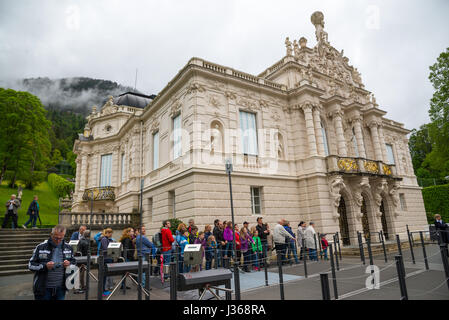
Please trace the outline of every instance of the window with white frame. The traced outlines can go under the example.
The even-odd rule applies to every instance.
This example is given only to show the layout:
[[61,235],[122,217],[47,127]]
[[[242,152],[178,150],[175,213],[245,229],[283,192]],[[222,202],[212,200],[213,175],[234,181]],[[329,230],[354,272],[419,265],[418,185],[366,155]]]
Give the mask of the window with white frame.
[[174,160],[181,156],[182,152],[182,139],[181,120],[181,116],[179,113],[179,115],[173,118],[173,160]]
[[120,173],[121,178],[121,182],[124,182],[125,180],[125,153],[122,153],[121,156],[121,175]]
[[153,134],[153,170],[158,169],[159,167],[159,132],[157,132]]
[[112,154],[106,154],[108,155],[103,155],[101,156],[100,187],[104,187],[111,186],[112,166]]
[[240,111],[239,114],[241,134],[242,134],[241,141],[242,153],[246,155],[258,155],[257,127],[256,124],[256,114],[242,111]]
[[252,214],[254,215],[261,214],[261,188],[259,187],[251,187],[251,200]]
[[393,148],[391,144],[386,144],[387,154],[388,160],[388,164],[395,164],[395,160],[393,152]]

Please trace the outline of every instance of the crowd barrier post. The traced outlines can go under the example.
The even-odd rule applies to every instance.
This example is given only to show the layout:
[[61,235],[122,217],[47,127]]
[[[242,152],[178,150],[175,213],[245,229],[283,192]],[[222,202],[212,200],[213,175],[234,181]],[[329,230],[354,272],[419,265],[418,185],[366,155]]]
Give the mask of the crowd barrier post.
[[402,259],[402,255],[397,255],[395,256],[397,272],[398,276],[398,280],[400,288],[401,296],[400,300],[408,300],[407,287],[406,289],[405,275],[404,271],[402,267],[403,264]]
[[429,270],[429,266],[427,256],[426,250],[424,242],[423,232],[421,231],[419,231],[421,244],[422,246],[423,252],[423,256],[425,264],[426,270]]
[[322,296],[323,300],[331,300],[330,295],[329,282],[327,273],[320,273],[321,286],[322,292]]
[[305,240],[303,237],[302,242],[302,246],[303,258],[304,270],[305,278],[308,278],[307,265],[307,249],[305,245]]
[[357,232],[358,242],[359,243],[360,255],[361,260],[364,266],[366,264],[365,259],[363,244],[363,242],[361,234],[358,230]]
[[416,264],[415,259],[414,253],[412,240],[412,236],[409,230],[408,225],[406,226],[407,228],[407,232],[408,238],[410,249],[412,260],[413,264]]
[[277,260],[279,276],[280,294],[280,298],[281,300],[285,300],[284,293],[283,277],[282,264],[282,255],[281,253],[277,253]]
[[330,255],[331,259],[330,258],[331,266],[332,276],[333,280],[334,294],[335,299],[338,299],[338,292],[337,287],[336,274],[334,260],[334,252],[333,248],[335,244],[331,244],[333,243],[329,244]]

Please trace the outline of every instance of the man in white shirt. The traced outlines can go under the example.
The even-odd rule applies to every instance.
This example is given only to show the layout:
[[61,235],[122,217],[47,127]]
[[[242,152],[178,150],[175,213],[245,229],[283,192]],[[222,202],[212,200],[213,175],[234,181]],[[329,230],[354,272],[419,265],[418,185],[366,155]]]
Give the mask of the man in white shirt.
[[11,217],[13,221],[13,227],[12,229],[18,228],[18,209],[20,206],[20,201],[17,199],[15,194],[12,194],[10,200],[6,202],[6,211],[4,220],[2,225],[2,229],[6,227],[9,221],[10,216]]
[[316,231],[315,233],[314,226],[314,222],[310,222],[309,225],[304,232],[306,247],[308,248],[310,260],[314,261],[312,260],[318,261],[316,244],[315,237]]
[[281,255],[281,258],[282,264],[285,264],[286,262],[285,256],[287,245],[286,241],[285,241],[287,237],[292,239],[296,241],[296,237],[295,239],[284,227],[285,221],[285,219],[281,219],[275,227],[273,233],[273,238],[275,245],[276,253]]

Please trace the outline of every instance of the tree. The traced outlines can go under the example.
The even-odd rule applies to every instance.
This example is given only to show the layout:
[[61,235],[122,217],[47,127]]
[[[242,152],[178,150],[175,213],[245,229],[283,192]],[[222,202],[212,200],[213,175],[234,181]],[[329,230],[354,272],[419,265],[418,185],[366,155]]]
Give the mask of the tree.
[[429,125],[429,136],[432,143],[432,151],[428,156],[430,163],[429,165],[435,170],[439,177],[443,177],[449,175],[449,90],[449,48],[447,48],[445,52],[442,52],[438,58],[436,63],[430,67],[431,73],[430,71],[429,79],[434,87],[435,91],[431,100],[429,114],[431,121]]
[[25,177],[33,177],[34,171],[45,169],[45,162],[48,157],[50,150],[49,132],[50,127],[50,123],[45,117],[46,111],[38,98],[30,93],[0,88],[0,117],[2,121],[0,128],[0,184],[4,178],[7,169],[13,172],[10,185],[15,186],[16,180]]

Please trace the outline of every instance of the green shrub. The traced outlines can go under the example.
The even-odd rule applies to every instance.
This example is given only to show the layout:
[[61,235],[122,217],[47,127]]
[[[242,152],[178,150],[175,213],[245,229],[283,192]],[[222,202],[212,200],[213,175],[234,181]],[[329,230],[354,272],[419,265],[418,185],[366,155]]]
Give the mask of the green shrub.
[[48,175],[48,182],[51,188],[55,194],[59,197],[65,197],[69,195],[70,195],[71,191],[74,191],[75,185],[71,182],[56,174],[52,173]]
[[171,230],[173,235],[175,234],[177,229],[179,225],[179,224],[184,223],[181,220],[174,218],[170,219],[167,220],[169,220],[171,224],[171,228],[169,229]]
[[449,184],[445,184],[447,185],[442,185],[426,187],[422,189],[423,198],[429,224],[434,222],[434,215],[439,213],[444,221],[449,221]]

